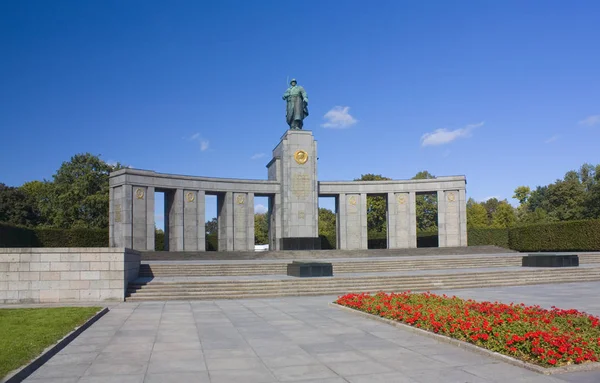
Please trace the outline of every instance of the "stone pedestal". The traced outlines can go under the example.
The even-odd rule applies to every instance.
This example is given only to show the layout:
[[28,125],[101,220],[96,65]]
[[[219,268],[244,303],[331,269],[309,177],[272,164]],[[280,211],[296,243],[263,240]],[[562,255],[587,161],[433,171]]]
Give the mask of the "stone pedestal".
[[271,231],[271,245],[276,249],[284,250],[289,249],[308,249],[312,247],[318,247],[318,197],[317,174],[317,145],[311,131],[297,130],[288,130],[282,137],[280,142],[273,151],[273,160],[268,164],[269,180],[276,180],[280,182],[280,194],[275,196],[271,212],[276,216],[269,221],[276,226]]

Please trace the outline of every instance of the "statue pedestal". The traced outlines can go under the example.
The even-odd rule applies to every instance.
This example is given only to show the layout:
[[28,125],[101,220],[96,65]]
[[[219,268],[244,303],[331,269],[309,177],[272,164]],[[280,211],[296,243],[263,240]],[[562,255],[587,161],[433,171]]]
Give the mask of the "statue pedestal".
[[273,151],[273,158],[267,166],[268,170],[268,179],[280,181],[280,191],[270,203],[270,219],[271,229],[270,248],[276,250],[311,250],[320,248],[320,242],[318,236],[318,194],[317,171],[317,144],[311,132],[303,130],[288,130]]

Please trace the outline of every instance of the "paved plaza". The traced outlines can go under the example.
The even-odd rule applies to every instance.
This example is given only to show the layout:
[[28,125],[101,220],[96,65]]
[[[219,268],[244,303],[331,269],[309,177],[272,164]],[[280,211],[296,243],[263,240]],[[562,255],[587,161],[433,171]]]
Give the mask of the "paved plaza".
[[[28,378],[25,382],[179,382],[232,382],[255,383],[284,382],[354,383],[397,382],[524,382],[589,382],[600,383],[600,371],[546,376],[391,326],[328,306],[335,296],[239,300],[124,303],[113,306],[108,313]],[[578,309],[600,316],[599,283],[577,283],[445,291],[441,292],[469,298],[519,302]]]

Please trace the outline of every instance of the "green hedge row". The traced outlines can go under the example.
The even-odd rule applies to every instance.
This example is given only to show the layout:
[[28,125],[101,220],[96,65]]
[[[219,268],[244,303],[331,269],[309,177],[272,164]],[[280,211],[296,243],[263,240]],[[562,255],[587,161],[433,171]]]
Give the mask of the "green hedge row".
[[[572,221],[516,227],[510,229],[472,228],[468,230],[468,246],[494,245],[519,251],[529,252],[540,251],[600,251],[600,220],[588,220],[584,221]],[[0,247],[108,247],[108,230],[96,229],[65,229],[43,228],[27,228],[0,223]],[[418,247],[438,247],[438,240],[437,233],[419,233],[417,239]],[[369,249],[386,248],[386,238],[380,235],[371,235],[369,241]],[[336,237],[321,235],[321,248],[326,249],[336,249]],[[206,250],[211,251],[216,251],[218,247],[218,240],[216,235],[207,235],[206,240]],[[156,233],[156,250],[162,250],[164,246],[164,233]]]
[[569,221],[546,224],[540,224],[521,227],[517,227],[509,229],[509,247],[514,250],[526,252],[545,251],[600,251],[600,220],[586,220],[584,221]]
[[468,241],[468,246],[478,246],[493,245],[505,248],[510,248],[509,239],[509,230],[505,229],[491,228],[470,228],[467,233]]
[[107,229],[67,229],[45,228],[27,228],[0,223],[0,247],[108,247],[109,241],[109,234]]

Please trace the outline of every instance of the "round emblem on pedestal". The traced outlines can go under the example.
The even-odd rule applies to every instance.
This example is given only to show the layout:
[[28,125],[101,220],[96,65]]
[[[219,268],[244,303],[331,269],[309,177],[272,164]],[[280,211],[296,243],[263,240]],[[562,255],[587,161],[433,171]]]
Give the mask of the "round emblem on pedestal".
[[195,198],[195,194],[193,192],[189,192],[187,193],[186,194],[186,200],[191,203],[192,202],[194,202]]
[[244,195],[238,195],[236,198],[237,205],[238,204],[244,204],[245,200],[245,199]]
[[299,150],[294,153],[294,158],[297,163],[301,165],[305,164],[307,162],[308,158],[308,154],[306,151],[302,150]]
[[401,205],[406,203],[406,197],[403,195],[399,195],[397,198],[397,199],[398,204],[402,204]]
[[451,193],[448,193],[447,197],[448,201],[453,202],[455,201],[456,197],[455,193],[453,192],[449,192]]
[[144,194],[145,194],[143,189],[139,188],[137,188],[135,194],[137,198],[138,199],[142,199],[144,198]]
[[350,196],[348,200],[349,204],[352,205],[356,205],[357,201],[356,197],[354,196]]

